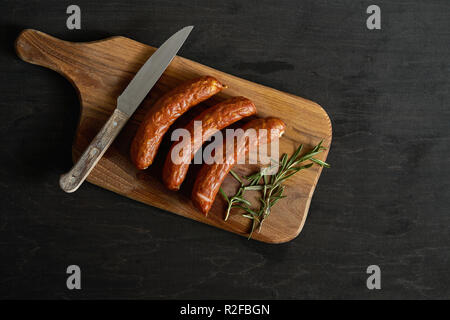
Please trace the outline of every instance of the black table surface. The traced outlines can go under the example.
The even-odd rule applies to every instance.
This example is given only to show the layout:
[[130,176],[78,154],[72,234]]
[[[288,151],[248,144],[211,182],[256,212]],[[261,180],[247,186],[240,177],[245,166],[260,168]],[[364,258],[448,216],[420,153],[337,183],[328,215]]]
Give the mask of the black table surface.
[[[67,1],[15,1],[1,1],[0,108],[0,206],[0,298],[141,298],[212,299],[399,298],[450,298],[450,195],[449,191],[450,121],[449,95],[450,47],[450,2],[446,0],[420,1],[376,1],[381,10],[381,30],[368,30],[366,9],[374,1],[237,1],[140,1],[136,0],[100,2],[80,0],[75,3],[81,8],[81,30],[67,30]],[[333,126],[333,140],[329,158],[332,168],[324,171],[314,194],[306,224],[300,236],[286,244],[270,245],[253,241],[133,201],[87,183],[74,194],[65,194],[58,186],[59,175],[71,167],[71,145],[79,113],[78,98],[70,83],[55,72],[22,62],[14,53],[13,43],[21,29],[34,28],[69,41],[92,41],[115,35],[123,35],[157,47],[172,33],[186,25],[196,25],[180,55],[231,74],[318,102],[329,113]],[[82,274],[82,289],[69,291],[66,286],[66,267],[73,264],[80,266]],[[368,265],[378,265],[381,270],[381,290],[367,290]]]

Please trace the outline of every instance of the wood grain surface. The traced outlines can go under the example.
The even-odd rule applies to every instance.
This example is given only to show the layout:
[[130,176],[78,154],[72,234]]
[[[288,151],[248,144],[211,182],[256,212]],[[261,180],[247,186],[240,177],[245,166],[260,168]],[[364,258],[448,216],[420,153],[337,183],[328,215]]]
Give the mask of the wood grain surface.
[[[225,202],[218,196],[208,216],[204,216],[194,208],[189,198],[193,177],[198,168],[191,166],[190,174],[179,192],[173,192],[166,189],[161,182],[161,167],[170,145],[167,134],[154,163],[148,170],[140,171],[134,168],[129,158],[129,145],[138,125],[146,111],[160,95],[186,80],[203,75],[212,75],[227,85],[228,89],[210,99],[202,105],[194,109],[198,111],[205,107],[228,98],[241,95],[251,99],[257,107],[259,117],[275,116],[280,118],[287,124],[287,130],[280,143],[280,154],[285,152],[291,154],[302,142],[307,150],[324,138],[324,146],[330,147],[332,133],[331,122],[326,112],[317,104],[305,99],[244,80],[181,57],[176,57],[158,82],[88,177],[89,182],[135,200],[205,223],[242,235],[247,235],[251,222],[236,211],[226,223],[223,219]],[[85,43],[76,43],[63,41],[38,31],[27,29],[22,32],[16,42],[16,52],[24,61],[46,67],[58,72],[68,79],[78,91],[81,108],[80,118],[73,146],[73,154],[74,160],[78,158],[114,110],[117,98],[140,67],[156,49],[124,37],[113,37],[103,40]],[[293,239],[299,234],[304,224],[313,193],[321,173],[321,167],[315,166],[291,178],[287,183],[288,187],[286,191],[287,199],[278,203],[260,233],[253,234],[255,239],[270,243],[282,243]],[[227,193],[234,192],[236,185],[232,178],[226,178],[223,187]],[[236,168],[239,173],[246,174],[255,170],[256,166],[242,165]],[[190,113],[179,119],[179,123],[185,122]],[[325,151],[319,158],[325,160],[329,151]]]

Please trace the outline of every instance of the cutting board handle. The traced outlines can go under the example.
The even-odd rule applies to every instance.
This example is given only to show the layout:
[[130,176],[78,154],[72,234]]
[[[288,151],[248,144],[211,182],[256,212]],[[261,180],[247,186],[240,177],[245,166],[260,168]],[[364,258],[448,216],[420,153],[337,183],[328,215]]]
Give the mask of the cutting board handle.
[[61,47],[68,43],[36,30],[30,29],[24,29],[19,35],[15,43],[15,49],[18,56],[23,60],[27,62],[49,68],[63,74],[61,64],[64,63],[64,58],[61,54]]
[[[105,56],[114,47],[121,44],[125,38],[119,36],[115,36],[104,39],[86,42],[75,42],[65,41],[33,29],[25,29],[20,33],[15,42],[15,49],[17,54],[23,61],[48,68],[57,72],[67,79],[74,87],[78,93],[81,102],[86,99],[93,100],[92,96],[98,96],[100,91],[105,97],[114,97],[109,101],[103,101],[102,107],[106,109],[115,108],[117,97],[129,82],[134,74],[150,56],[153,48],[134,52],[126,51],[123,55],[117,56],[106,61],[96,58]],[[128,71],[118,76],[114,67]],[[109,81],[112,73],[114,82]],[[85,105],[81,103],[82,110]]]
[[85,62],[89,57],[93,55],[93,46],[113,40],[115,37],[89,42],[72,42],[61,40],[39,31],[32,29],[25,29],[20,33],[15,42],[15,49],[18,56],[26,62],[48,68],[59,73],[69,80],[81,95],[83,83],[81,79],[89,78],[90,68]]

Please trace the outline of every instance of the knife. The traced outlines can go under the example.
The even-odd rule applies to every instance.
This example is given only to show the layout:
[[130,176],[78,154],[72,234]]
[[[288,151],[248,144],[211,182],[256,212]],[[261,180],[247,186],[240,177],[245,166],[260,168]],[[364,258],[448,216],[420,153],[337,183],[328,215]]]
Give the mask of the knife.
[[61,175],[59,182],[61,188],[68,193],[76,191],[84,181],[106,151],[131,116],[174,58],[192,30],[194,26],[187,26],[171,36],[144,64],[139,70],[123,92],[117,99],[117,106],[112,114],[73,167],[68,173]]

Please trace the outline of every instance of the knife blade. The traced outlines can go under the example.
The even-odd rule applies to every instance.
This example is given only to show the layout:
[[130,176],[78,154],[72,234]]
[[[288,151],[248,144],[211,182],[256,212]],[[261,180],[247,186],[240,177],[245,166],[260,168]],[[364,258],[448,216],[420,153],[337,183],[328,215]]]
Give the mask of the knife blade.
[[122,93],[117,99],[117,106],[112,114],[70,171],[65,174],[61,175],[59,182],[61,189],[68,193],[76,191],[84,181],[122,129],[128,120],[166,69],[177,53],[189,35],[194,26],[188,26],[175,33],[158,48],[139,70]]

